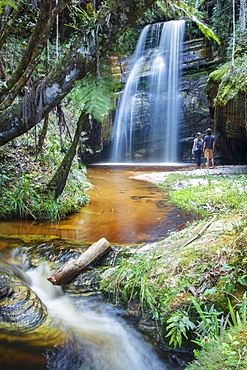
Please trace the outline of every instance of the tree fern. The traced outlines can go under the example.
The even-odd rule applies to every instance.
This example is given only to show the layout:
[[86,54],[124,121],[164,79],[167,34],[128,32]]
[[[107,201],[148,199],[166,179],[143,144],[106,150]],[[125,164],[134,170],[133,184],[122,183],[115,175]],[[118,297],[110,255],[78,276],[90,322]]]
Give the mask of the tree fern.
[[89,114],[95,119],[100,122],[102,122],[104,118],[109,112],[115,108],[116,91],[119,87],[119,82],[114,79],[109,73],[105,74],[103,70],[102,76],[105,76],[99,79],[97,75],[90,74],[85,78],[81,81],[77,83],[74,89],[70,95],[79,108]]

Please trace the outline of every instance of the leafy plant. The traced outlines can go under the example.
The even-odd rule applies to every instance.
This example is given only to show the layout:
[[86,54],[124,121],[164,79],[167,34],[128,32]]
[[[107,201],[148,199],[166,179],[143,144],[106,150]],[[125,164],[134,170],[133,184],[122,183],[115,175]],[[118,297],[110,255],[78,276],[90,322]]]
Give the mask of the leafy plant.
[[213,340],[224,333],[226,325],[226,323],[224,319],[223,312],[218,312],[215,308],[213,303],[209,308],[205,305],[203,306],[199,303],[197,301],[193,296],[191,300],[194,307],[199,315],[200,319],[196,328],[196,333],[202,338],[209,338]]
[[173,344],[174,348],[181,347],[183,338],[184,337],[188,340],[187,331],[192,330],[196,328],[195,324],[189,319],[189,316],[187,311],[179,311],[171,316],[167,321],[168,327],[167,325],[166,330],[168,330],[166,337],[170,337],[169,345]]
[[203,15],[198,9],[199,9],[199,7],[202,3],[202,1],[190,1],[182,0],[184,1],[176,0],[174,1],[166,0],[165,5],[163,1],[157,1],[157,3],[162,10],[166,13],[167,9],[167,4],[175,12],[180,15],[182,15],[196,23],[196,24],[200,30],[207,38],[211,38],[219,44],[220,44],[220,41],[218,37],[214,32],[206,23],[202,21]]
[[[62,219],[69,213],[76,211],[89,201],[85,190],[91,186],[86,177],[86,172],[85,168],[79,169],[76,160],[72,166],[64,192],[56,201],[53,194],[47,193],[43,191],[48,180],[49,182],[49,177],[46,171],[52,163],[52,165],[59,163],[62,154],[56,150],[50,150],[50,148],[57,145],[57,139],[51,135],[47,141],[45,146],[44,153],[45,163],[32,160],[33,145],[35,145],[29,137],[26,146],[22,137],[20,147],[16,146],[13,155],[11,152],[11,147],[6,146],[4,153],[8,162],[8,166],[0,179],[3,183],[0,190],[0,219],[16,218],[55,221]],[[20,158],[27,161],[22,166],[25,170],[18,171]],[[31,149],[28,158],[27,154],[27,148]]]
[[76,105],[80,107],[80,109],[91,115],[95,119],[100,122],[102,122],[104,118],[109,112],[115,108],[114,101],[116,97],[115,91],[119,88],[119,82],[115,80],[108,76],[106,76],[102,79],[95,75],[88,75],[87,79],[82,81],[78,82],[75,88],[70,95]]
[[147,256],[136,253],[131,259],[131,261],[122,260],[115,270],[111,273],[109,277],[103,280],[101,284],[103,291],[108,294],[112,292],[117,303],[121,302],[125,306],[127,306],[129,302],[136,299],[139,303],[139,307],[142,315],[147,308],[152,314],[153,318],[157,321],[162,316],[162,312],[166,310],[168,303],[174,294],[174,290],[171,294],[163,282],[157,279],[152,279],[152,275],[156,264],[156,260],[150,256]]
[[[228,299],[228,304],[231,321],[234,326],[240,326],[244,324],[247,324],[247,296],[246,291],[243,295],[241,303],[240,300],[236,305],[235,307],[233,306],[229,298]],[[235,309],[239,307],[239,311]]]
[[209,80],[217,82],[219,85],[217,92],[217,95],[215,99],[215,104],[226,105],[228,102],[236,97],[238,93],[244,93],[247,87],[246,78],[247,69],[246,64],[246,55],[244,54],[243,56],[239,57],[235,60],[234,71],[233,74],[231,63],[229,62],[221,66],[216,70],[212,72],[209,76]]
[[222,331],[220,336],[217,336],[213,339],[202,340],[195,342],[202,347],[204,351],[200,352],[196,350],[195,353],[197,357],[196,361],[185,367],[189,370],[217,370],[220,368],[233,369],[237,370],[247,369],[246,353],[247,349],[246,342],[246,312],[247,308],[246,291],[243,295],[242,300],[238,302],[234,307],[229,299],[228,302],[229,313],[224,319],[228,326],[227,330]]
[[12,7],[17,10],[18,8],[19,3],[21,3],[25,1],[23,0],[18,1],[10,0],[1,0],[0,3],[0,13],[2,13],[2,11],[3,7],[8,6]]

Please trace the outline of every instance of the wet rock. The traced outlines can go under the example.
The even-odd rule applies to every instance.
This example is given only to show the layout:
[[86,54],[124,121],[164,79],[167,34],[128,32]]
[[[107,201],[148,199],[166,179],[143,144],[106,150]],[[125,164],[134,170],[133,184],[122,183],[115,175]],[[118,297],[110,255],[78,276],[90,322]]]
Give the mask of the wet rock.
[[82,273],[81,273],[74,279],[70,283],[66,284],[63,286],[63,290],[67,293],[73,296],[82,296],[97,295],[101,295],[99,283],[101,279],[98,270],[92,269],[93,270],[86,269],[88,270]]
[[[218,92],[220,89],[220,84],[210,79],[207,85],[207,94],[210,112],[212,117],[214,117],[216,124],[216,129],[220,134],[217,140],[217,145],[221,147],[221,154],[224,159],[225,157],[225,163],[242,164],[246,164],[247,158],[247,138],[245,120],[246,122],[246,93],[240,90],[236,95],[225,104],[215,103]],[[229,92],[230,90],[230,85],[226,85]],[[234,92],[234,87],[231,88]]]
[[161,336],[161,328],[153,317],[153,314],[148,311],[145,311],[142,315],[138,324],[139,329],[143,332],[147,334],[155,340],[155,341],[160,342],[162,337]]
[[10,348],[14,342],[23,343],[32,347],[43,347],[44,343],[48,346],[60,345],[63,343],[64,339],[60,329],[54,324],[47,311],[46,307],[28,285],[20,277],[16,275],[16,268],[2,260],[0,263],[0,276],[1,280],[0,287],[0,342],[9,343]]
[[12,294],[13,290],[10,285],[4,282],[4,279],[2,275],[0,277],[1,281],[0,282],[0,299],[5,298],[3,297],[8,297]]
[[0,324],[4,323],[6,327],[10,326],[13,324],[20,329],[27,330],[26,324],[28,326],[28,330],[33,330],[37,326],[43,324],[47,317],[47,313],[46,309],[34,292],[23,282],[18,278],[13,275],[6,273],[2,273],[2,277],[4,281],[9,293],[1,297],[0,306],[1,311],[0,316]]
[[133,316],[138,316],[140,312],[140,301],[136,299],[132,299],[132,300],[128,302],[128,313]]

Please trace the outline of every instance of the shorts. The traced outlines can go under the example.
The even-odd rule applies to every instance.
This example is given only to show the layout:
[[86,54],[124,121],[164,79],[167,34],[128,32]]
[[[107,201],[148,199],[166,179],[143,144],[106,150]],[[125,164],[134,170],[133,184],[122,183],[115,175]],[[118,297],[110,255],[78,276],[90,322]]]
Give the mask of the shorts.
[[204,152],[204,158],[212,159],[213,157],[213,150],[211,149],[205,149]]

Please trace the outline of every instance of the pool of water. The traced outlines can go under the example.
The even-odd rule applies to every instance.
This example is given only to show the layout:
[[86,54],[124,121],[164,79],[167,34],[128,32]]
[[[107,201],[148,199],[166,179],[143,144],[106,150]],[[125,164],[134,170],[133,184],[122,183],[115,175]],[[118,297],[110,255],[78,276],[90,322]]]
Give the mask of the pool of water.
[[[142,173],[154,172],[154,167],[144,167],[94,166],[88,169],[88,177],[93,186],[88,192],[90,199],[90,203],[86,206],[82,208],[76,213],[70,215],[60,222],[52,223],[22,220],[18,220],[4,221],[0,222],[0,233],[14,235],[51,235],[88,242],[95,242],[104,236],[110,243],[119,244],[137,244],[145,242],[153,242],[165,237],[172,230],[178,229],[183,227],[187,221],[192,220],[192,216],[184,212],[175,207],[167,201],[167,195],[161,190],[154,185],[145,181],[133,179],[133,177]],[[171,170],[171,167],[155,167],[155,171]],[[1,241],[0,247],[4,245],[4,241]]]

